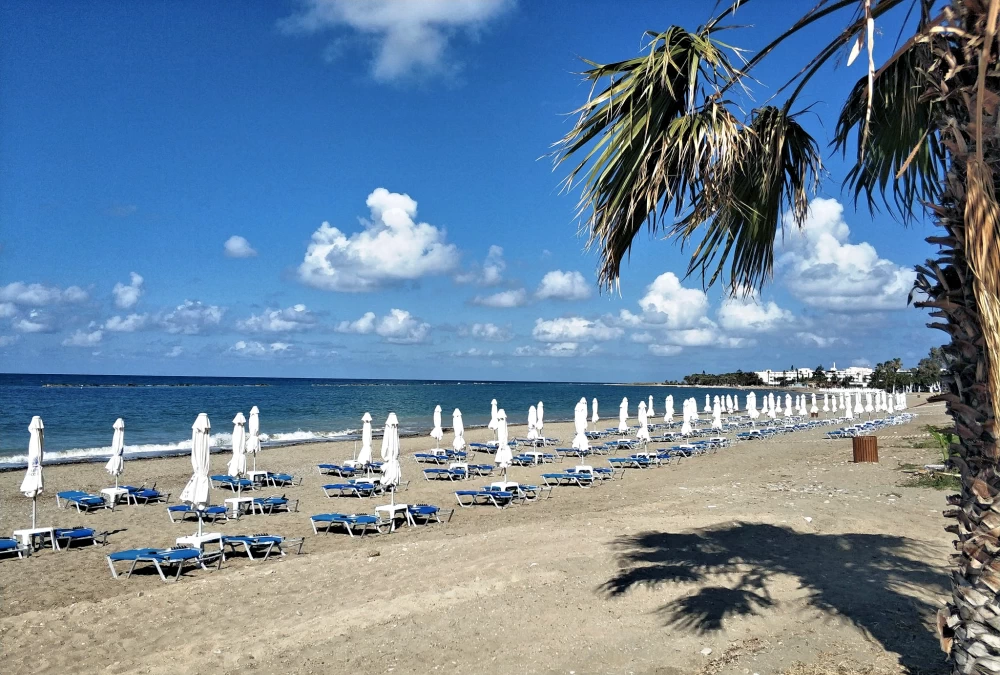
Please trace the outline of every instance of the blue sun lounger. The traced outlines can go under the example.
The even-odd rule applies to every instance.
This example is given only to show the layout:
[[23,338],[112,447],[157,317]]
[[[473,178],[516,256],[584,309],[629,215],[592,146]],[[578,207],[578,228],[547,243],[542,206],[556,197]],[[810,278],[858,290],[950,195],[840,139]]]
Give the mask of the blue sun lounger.
[[86,542],[92,545],[105,545],[108,532],[97,534],[93,528],[55,528],[54,535],[60,550],[68,549],[75,543],[82,543]]
[[300,554],[304,543],[304,538],[289,539],[276,535],[237,535],[233,536],[222,536],[222,546],[229,546],[233,553],[242,548],[250,560],[261,559],[265,560],[274,552],[285,557],[284,545],[291,546],[298,546],[297,554]]
[[228,520],[228,511],[226,507],[222,506],[209,506],[200,511],[188,504],[179,504],[166,507],[168,515],[172,523],[181,522],[190,518],[197,520],[200,514],[202,520],[214,523],[219,517],[224,521]]
[[116,562],[131,562],[125,577],[130,578],[137,566],[141,563],[153,565],[162,581],[171,581],[164,573],[164,568],[176,567],[176,572],[172,581],[177,581],[180,577],[185,566],[189,564],[208,569],[205,563],[218,558],[220,568],[223,557],[221,551],[207,556],[197,549],[191,548],[167,549],[145,548],[147,549],[133,549],[109,554],[107,559],[113,578],[118,579],[119,575],[115,567]]
[[155,485],[149,488],[143,487],[123,486],[129,491],[127,498],[137,504],[164,503],[169,502],[170,493],[163,493],[155,489]]
[[253,499],[253,508],[249,510],[258,509],[265,514],[270,515],[276,513],[287,512],[285,513],[297,512],[299,500],[290,500],[283,495],[258,498]]
[[323,485],[322,488],[328,498],[339,497],[355,497],[359,498],[368,497],[372,497],[376,491],[376,486],[372,483],[367,483],[360,482],[356,483],[342,483]]
[[333,527],[342,527],[353,539],[356,529],[360,529],[359,537],[365,536],[370,529],[379,534],[383,534],[382,526],[389,527],[390,523],[384,521],[377,516],[364,514],[346,514],[331,513],[327,514],[319,514],[311,516],[310,521],[316,535],[321,527],[328,534]]
[[275,473],[269,472],[263,477],[265,483],[269,484],[273,487],[290,487],[300,485],[302,482],[302,477],[296,477],[291,474],[283,473]]
[[254,490],[256,486],[254,482],[245,478],[237,478],[224,474],[220,475],[212,475],[211,479],[217,488],[228,488],[234,492],[241,490]]
[[410,504],[407,508],[407,519],[411,525],[437,523],[442,523],[449,522],[454,514],[455,510],[453,509],[448,512],[447,520],[441,520],[441,508],[435,505],[423,504]]
[[588,488],[593,485],[594,479],[592,474],[580,472],[567,472],[558,473],[550,473],[542,474],[542,479],[547,486],[575,486],[583,488]]
[[5,538],[0,538],[0,556],[7,555],[16,555],[19,559],[23,559],[26,555],[30,555],[30,549],[20,543],[17,539],[3,537]]
[[104,497],[94,495],[81,491],[63,491],[56,494],[57,507],[64,508],[68,504],[74,505],[78,512],[88,512],[99,509],[111,508],[109,503]]
[[353,477],[357,472],[354,467],[346,466],[335,464],[319,464],[318,469],[321,474],[334,475],[343,478]]
[[476,490],[460,490],[455,492],[456,498],[460,507],[467,508],[476,505],[492,505],[499,509],[505,508],[511,504],[515,497],[513,492],[502,490],[495,490],[488,488]]

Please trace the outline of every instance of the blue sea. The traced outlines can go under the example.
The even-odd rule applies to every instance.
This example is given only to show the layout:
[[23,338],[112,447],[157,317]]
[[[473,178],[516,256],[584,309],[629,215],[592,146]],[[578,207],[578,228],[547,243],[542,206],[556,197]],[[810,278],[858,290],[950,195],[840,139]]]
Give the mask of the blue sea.
[[635,420],[637,403],[653,395],[655,417],[663,417],[665,396],[673,394],[678,417],[681,399],[695,395],[701,406],[705,395],[739,394],[742,403],[745,390],[583,383],[360,380],[0,374],[0,469],[25,465],[30,417],[40,415],[45,424],[45,462],[104,460],[109,454],[115,418],[122,417],[126,424],[126,457],[135,457],[181,454],[190,449],[191,427],[199,412],[208,413],[212,426],[213,445],[224,448],[231,438],[233,416],[242,411],[246,416],[254,404],[260,409],[261,433],[266,435],[265,446],[358,438],[363,413],[371,412],[374,429],[379,430],[389,412],[397,412],[401,434],[427,434],[431,428],[434,407],[441,404],[443,426],[450,427],[453,409],[460,408],[466,427],[485,426],[490,420],[490,400],[496,398],[512,424],[526,424],[528,407],[543,400],[547,422],[572,420],[574,406],[581,397],[599,399],[599,416],[610,426],[616,426],[621,397],[629,397],[629,415]]

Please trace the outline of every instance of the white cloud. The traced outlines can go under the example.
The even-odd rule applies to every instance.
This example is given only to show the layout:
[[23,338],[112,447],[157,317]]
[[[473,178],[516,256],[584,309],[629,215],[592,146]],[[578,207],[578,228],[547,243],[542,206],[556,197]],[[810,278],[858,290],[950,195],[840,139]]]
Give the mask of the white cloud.
[[489,358],[494,355],[494,350],[484,350],[477,348],[470,348],[466,350],[454,352],[451,356],[458,357],[466,357]]
[[298,268],[299,279],[305,284],[325,290],[348,292],[372,291],[393,284],[451,271],[458,263],[458,251],[454,245],[445,243],[445,232],[429,224],[415,222],[418,203],[405,194],[391,193],[383,188],[378,188],[368,196],[366,203],[371,213],[371,221],[363,221],[364,229],[349,236],[325,222],[314,232],[303,261]]
[[238,235],[233,235],[224,242],[224,253],[226,257],[235,258],[245,258],[257,256],[257,251],[252,247],[247,239]]
[[83,330],[77,330],[68,338],[62,341],[63,346],[83,347],[91,347],[95,346],[101,342],[103,337],[103,332],[100,330],[96,330],[89,333]]
[[17,312],[17,307],[12,303],[8,302],[0,303],[0,318],[6,318],[13,317]]
[[535,339],[542,342],[557,343],[603,341],[611,340],[620,337],[624,331],[620,328],[607,325],[600,320],[594,321],[579,317],[567,317],[548,320],[537,319],[532,334]]
[[22,282],[14,282],[0,287],[0,302],[12,303],[16,305],[36,307],[60,303],[76,303],[85,301],[89,298],[87,292],[77,286],[70,286],[64,289],[40,284],[26,284]]
[[915,271],[879,257],[874,247],[867,243],[849,244],[850,229],[843,219],[843,207],[837,200],[817,198],[810,203],[809,214],[801,231],[788,221],[784,224],[789,231],[777,245],[779,252],[776,264],[789,291],[807,305],[832,310],[853,311],[904,309],[915,278]]
[[26,317],[18,319],[12,323],[13,328],[18,331],[24,333],[47,333],[55,331],[48,316],[39,310],[31,310]]
[[661,341],[667,344],[684,347],[707,347],[740,348],[752,346],[757,342],[746,338],[733,337],[725,335],[715,327],[705,327],[673,331],[667,331]]
[[655,339],[651,333],[647,332],[641,332],[639,333],[634,333],[630,335],[630,340],[635,343],[644,344],[652,343]]
[[810,346],[814,346],[822,348],[826,348],[838,344],[847,344],[846,339],[839,337],[824,337],[811,332],[797,332],[795,335],[798,340],[805,343]]
[[183,347],[179,346],[173,346],[169,351],[165,353],[165,356],[169,358],[175,358],[179,356],[184,352]]
[[683,287],[677,276],[670,271],[659,276],[646,288],[646,294],[640,299],[639,304],[643,311],[643,319],[646,323],[661,324],[670,329],[679,329],[693,327],[706,315],[709,303],[706,294],[701,290]]
[[430,325],[411,315],[408,311],[394,308],[386,315],[377,318],[374,312],[368,312],[356,321],[341,321],[334,330],[342,333],[365,334],[376,334],[381,337],[387,342],[395,344],[413,344],[425,342],[429,334]]
[[179,305],[176,309],[162,316],[160,320],[161,324],[168,333],[193,335],[219,326],[226,310],[218,306],[206,305],[199,301],[185,300],[183,304]]
[[134,272],[130,272],[130,283],[127,285],[120,282],[116,283],[112,291],[114,298],[115,305],[121,309],[129,309],[135,306],[143,292],[143,277]]
[[362,317],[355,321],[341,321],[338,325],[335,330],[341,333],[368,334],[373,333],[375,328],[376,316],[374,312],[366,312]]
[[315,314],[309,310],[304,304],[297,304],[285,309],[267,309],[258,315],[251,315],[248,319],[241,321],[237,324],[240,329],[252,332],[290,332],[307,330],[315,326],[316,322]]
[[581,273],[577,271],[565,272],[561,270],[555,270],[547,273],[543,278],[536,292],[536,297],[540,299],[581,300],[589,298],[591,294],[591,287]]
[[511,308],[523,306],[527,303],[528,296],[526,289],[519,289],[503,291],[487,296],[476,296],[471,302],[477,305],[496,308]]
[[499,326],[492,323],[475,323],[460,330],[460,335],[469,336],[489,342],[502,342],[509,341],[513,336],[509,328]]
[[252,357],[281,354],[287,352],[293,346],[287,343],[277,342],[266,344],[255,341],[247,341],[239,340],[228,350],[238,355]]
[[669,345],[649,344],[648,349],[653,355],[667,357],[674,356],[682,352],[683,348],[676,345]]
[[375,325],[375,332],[388,342],[396,344],[414,344],[424,342],[428,336],[430,325],[412,316],[408,311],[397,309],[391,309],[389,314],[380,318]]
[[560,342],[548,344],[542,347],[528,346],[517,347],[513,352],[514,356],[523,357],[559,357],[563,358],[588,356],[598,352],[599,348],[595,345],[583,346],[576,342]]
[[507,267],[503,255],[503,248],[496,245],[491,245],[483,264],[469,271],[456,275],[455,282],[462,284],[475,284],[483,286],[495,286],[501,283],[503,279],[503,273]]
[[302,9],[281,21],[279,25],[287,32],[309,34],[346,27],[373,39],[375,54],[371,67],[373,76],[380,81],[398,81],[429,73],[448,72],[458,67],[447,59],[448,43],[459,31],[474,32],[513,5],[513,0],[407,0],[400,2],[393,0],[302,0]]
[[770,332],[794,324],[795,318],[791,311],[782,309],[773,301],[761,302],[754,293],[746,297],[741,294],[737,297],[728,297],[724,299],[718,311],[718,317],[719,325],[725,330],[738,333],[757,333]]
[[0,348],[11,346],[19,340],[19,336],[0,335]]
[[103,328],[108,331],[113,332],[134,332],[142,329],[146,324],[149,317],[145,314],[131,314],[125,317],[119,316],[114,316],[106,321]]

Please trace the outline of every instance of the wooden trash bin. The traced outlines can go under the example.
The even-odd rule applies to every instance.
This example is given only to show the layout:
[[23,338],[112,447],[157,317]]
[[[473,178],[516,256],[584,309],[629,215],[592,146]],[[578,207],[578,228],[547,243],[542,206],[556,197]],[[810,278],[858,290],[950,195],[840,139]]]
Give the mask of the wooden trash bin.
[[852,438],[853,446],[853,459],[855,463],[868,462],[878,462],[878,445],[876,436],[858,436]]

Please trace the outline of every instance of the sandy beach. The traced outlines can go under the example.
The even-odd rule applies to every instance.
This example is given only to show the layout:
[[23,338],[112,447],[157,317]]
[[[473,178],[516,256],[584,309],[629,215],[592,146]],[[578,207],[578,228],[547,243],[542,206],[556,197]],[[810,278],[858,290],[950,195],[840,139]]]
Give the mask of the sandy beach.
[[[358,539],[339,534],[313,536],[307,516],[324,512],[370,512],[385,500],[326,499],[316,463],[350,458],[352,443],[298,445],[261,453],[257,467],[305,476],[299,487],[258,491],[300,499],[299,513],[246,517],[210,528],[230,535],[266,532],[306,538],[304,553],[261,562],[229,557],[221,571],[191,571],[174,585],[148,574],[113,581],[104,558],[109,552],[143,546],[168,546],[197,525],[170,523],[163,505],[129,506],[87,515],[56,507],[55,492],[68,489],[98,490],[110,484],[101,464],[52,466],[45,469],[45,492],[39,501],[38,523],[63,527],[82,525],[110,531],[109,544],[0,562],[0,637],[6,673],[233,673],[247,670],[290,673],[801,673],[946,671],[932,629],[933,614],[946,593],[950,537],[943,529],[944,491],[905,486],[900,466],[935,461],[933,449],[916,448],[926,424],[947,424],[943,406],[910,397],[916,422],[879,431],[880,464],[854,465],[848,441],[824,441],[821,431],[800,432],[764,442],[750,442],[663,468],[627,471],[625,477],[588,489],[556,487],[553,498],[500,511],[490,506],[457,510],[450,523]],[[474,479],[468,483],[425,482],[412,454],[434,446],[431,438],[403,439],[403,471],[410,484],[397,500],[455,507],[454,490],[487,482]],[[192,471],[188,457],[129,462],[122,482],[153,483],[176,498]],[[9,532],[30,520],[30,502],[17,492],[22,472],[0,473],[0,531]],[[533,481],[550,467],[511,468],[514,480]],[[570,442],[571,424],[548,424],[546,435]],[[211,473],[224,473],[229,454],[214,454]],[[485,440],[489,430],[469,430],[468,440]],[[232,495],[214,489],[215,503]]]

